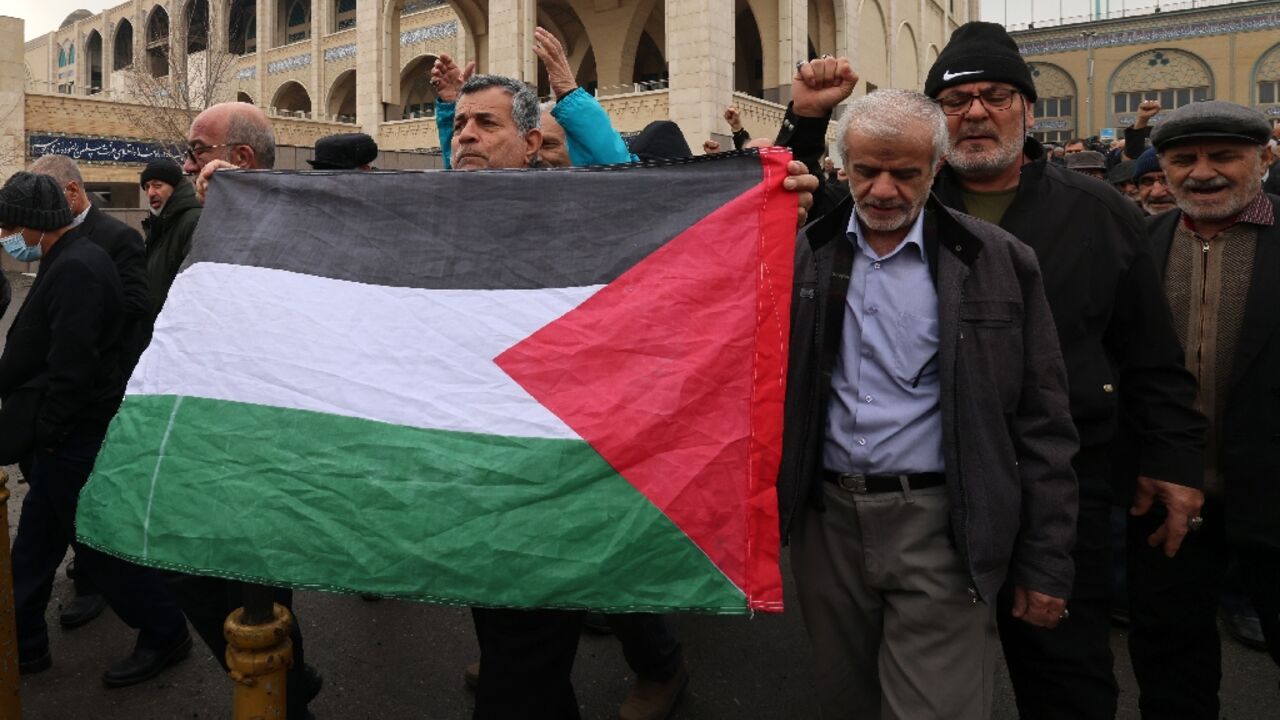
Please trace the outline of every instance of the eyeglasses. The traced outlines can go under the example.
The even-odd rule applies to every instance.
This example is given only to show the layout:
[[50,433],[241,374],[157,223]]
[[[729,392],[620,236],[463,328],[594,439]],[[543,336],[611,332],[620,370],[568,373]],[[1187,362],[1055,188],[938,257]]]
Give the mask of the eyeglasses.
[[244,143],[222,143],[224,144],[204,145],[194,145],[186,147],[185,156],[194,163],[199,163],[199,157],[214,149],[239,145]]
[[1002,111],[1011,107],[1014,97],[1020,93],[1010,88],[991,87],[976,93],[952,93],[939,97],[937,101],[946,115],[955,116],[967,114],[974,100],[979,99],[988,111]]
[[1149,188],[1158,183],[1167,187],[1169,186],[1166,178],[1163,174],[1158,176],[1144,176],[1138,179],[1138,185],[1145,188]]

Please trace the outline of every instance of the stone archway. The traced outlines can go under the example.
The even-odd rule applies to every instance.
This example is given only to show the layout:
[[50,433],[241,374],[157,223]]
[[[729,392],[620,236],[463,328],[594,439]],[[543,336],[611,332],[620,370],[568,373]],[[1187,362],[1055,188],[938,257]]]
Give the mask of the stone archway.
[[232,0],[228,10],[227,36],[228,50],[235,55],[243,55],[255,53],[257,49],[256,0]]
[[[401,69],[401,15],[406,5],[415,0],[377,0],[384,3],[382,17],[383,37],[392,41],[382,43],[381,71],[381,100],[387,106],[402,106],[399,80]],[[486,72],[488,68],[488,4],[486,0],[447,0],[447,4],[453,9],[466,41],[466,52],[458,60],[477,61],[477,72]]]
[[113,51],[112,70],[114,71],[126,69],[132,65],[133,61],[134,33],[132,24],[126,19],[121,19],[117,25],[113,40]]
[[356,70],[352,69],[343,72],[335,80],[331,86],[326,105],[326,111],[329,118],[342,122],[355,123],[357,114],[356,97]]
[[[434,87],[430,83],[430,74],[437,56],[427,54],[417,57],[410,61],[400,73],[400,96],[403,103],[390,119],[408,119],[433,116],[436,94]],[[388,114],[392,115],[396,108],[388,108]]]
[[1078,135],[1077,128],[1078,94],[1075,82],[1064,69],[1051,63],[1033,62],[1028,64],[1036,89],[1037,99],[1034,110],[1035,124],[1028,130],[1038,141],[1055,143],[1065,142]]
[[95,94],[101,91],[104,85],[103,48],[103,40],[101,35],[96,29],[87,34],[84,45],[84,51],[85,69],[87,73],[85,80],[85,90],[87,94]]
[[[1118,66],[1108,82],[1108,126],[1117,127],[1133,124],[1139,103],[1144,100],[1159,100],[1166,111],[1194,102],[1214,98],[1214,78],[1208,64],[1196,54],[1176,49],[1160,48],[1145,50],[1130,57]],[[1152,123],[1158,123],[1165,114],[1155,116]]]
[[165,77],[169,75],[170,55],[170,28],[169,15],[163,7],[156,5],[152,10],[147,20],[145,37],[146,65],[146,71],[153,77]]
[[861,65],[858,70],[865,93],[888,85],[889,79],[887,29],[883,12],[877,0],[863,0],[859,12],[859,48],[858,61]]
[[899,89],[914,90],[919,90],[923,85],[920,78],[919,65],[919,51],[914,32],[910,24],[904,22],[900,26],[898,31],[894,49],[892,86]]
[[738,0],[738,8],[735,18],[735,39],[734,90],[759,98],[763,98],[764,82],[764,55],[759,27],[754,13],[744,0]]
[[286,81],[276,90],[271,104],[281,115],[309,116],[312,109],[311,97],[304,86],[295,81]]

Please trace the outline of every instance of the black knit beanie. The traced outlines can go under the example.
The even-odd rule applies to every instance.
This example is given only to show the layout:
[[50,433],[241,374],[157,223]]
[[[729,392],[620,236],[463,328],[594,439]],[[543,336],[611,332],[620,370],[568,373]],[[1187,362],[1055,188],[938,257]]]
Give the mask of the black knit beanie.
[[42,231],[51,231],[70,225],[73,218],[68,204],[61,189],[51,176],[19,171],[11,176],[0,190],[0,223],[8,227],[18,226],[23,228]]
[[936,98],[943,89],[960,84],[982,81],[1006,82],[1017,87],[1030,102],[1035,102],[1038,97],[1029,67],[1020,54],[1017,45],[1001,25],[987,22],[970,22],[961,26],[954,32],[927,75],[924,91],[929,97]]
[[144,187],[148,181],[155,179],[165,182],[176,188],[184,177],[181,169],[173,161],[166,159],[157,159],[149,162],[141,175],[139,183]]

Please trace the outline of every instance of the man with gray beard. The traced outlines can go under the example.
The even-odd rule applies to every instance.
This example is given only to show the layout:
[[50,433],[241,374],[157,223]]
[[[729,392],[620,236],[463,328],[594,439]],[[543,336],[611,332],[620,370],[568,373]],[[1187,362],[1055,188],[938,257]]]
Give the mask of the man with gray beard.
[[[1280,483],[1280,422],[1275,411],[1280,399],[1280,321],[1274,309],[1280,304],[1280,199],[1263,193],[1260,180],[1267,165],[1269,125],[1260,112],[1228,102],[1212,101],[1183,106],[1170,113],[1151,135],[1161,170],[1179,209],[1147,219],[1146,226],[1178,333],[1186,350],[1185,363],[1199,380],[1198,408],[1211,418],[1205,460],[1205,501],[1201,525],[1172,560],[1141,546],[1128,567],[1132,595],[1130,653],[1141,692],[1139,705],[1144,717],[1219,718],[1220,644],[1215,616],[1226,570],[1233,555],[1239,563],[1242,583],[1258,613],[1271,656],[1280,663]],[[1130,541],[1150,530],[1155,521],[1138,517],[1130,526]]]
[[[1109,519],[1113,502],[1129,502],[1131,516],[1159,518],[1144,542],[1173,558],[1200,509],[1205,420],[1194,408],[1196,381],[1182,364],[1183,356],[1136,206],[1110,188],[1047,161],[1042,145],[1026,134],[1034,123],[1035,84],[1015,42],[999,24],[975,22],[959,27],[928,73],[924,91],[938,102],[946,116],[951,145],[946,164],[932,184],[933,194],[945,205],[995,223],[1031,247],[1038,257],[1069,377],[1070,405],[1081,447],[1073,462],[1080,486],[1074,578],[1067,617],[1056,632],[1016,621],[1011,612],[1018,598],[1013,587],[1003,588],[997,613],[1004,650],[1022,717],[1113,720],[1118,696],[1109,641],[1111,549]],[[831,111],[853,91],[850,78],[835,70],[836,58],[806,62],[793,81],[792,104],[779,139],[816,170]],[[1133,436],[1134,454],[1117,461],[1109,452],[1122,427]],[[1112,475],[1124,480],[1113,490]]]

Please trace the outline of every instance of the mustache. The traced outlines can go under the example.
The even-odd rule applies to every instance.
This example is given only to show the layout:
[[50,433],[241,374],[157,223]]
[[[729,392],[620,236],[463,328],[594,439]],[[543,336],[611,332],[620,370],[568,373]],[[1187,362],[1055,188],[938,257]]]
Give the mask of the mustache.
[[1212,190],[1230,187],[1232,183],[1224,177],[1219,176],[1208,180],[1199,180],[1191,178],[1184,179],[1183,188],[1191,190]]
[[864,201],[856,203],[860,206],[866,208],[872,208],[884,210],[899,209],[903,210],[908,209],[909,204],[898,201]]

